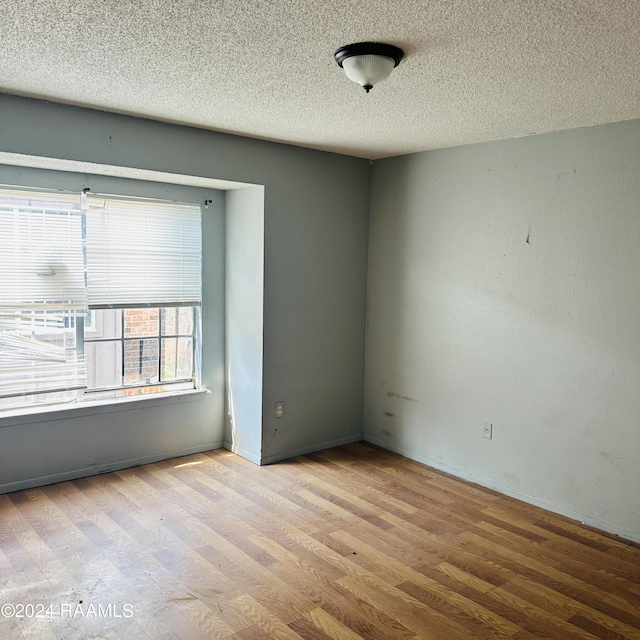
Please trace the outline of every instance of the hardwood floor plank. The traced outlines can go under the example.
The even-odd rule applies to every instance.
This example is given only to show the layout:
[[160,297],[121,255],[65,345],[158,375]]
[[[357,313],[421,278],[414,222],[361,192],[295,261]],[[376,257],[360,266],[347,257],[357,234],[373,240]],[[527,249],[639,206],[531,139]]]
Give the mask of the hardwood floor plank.
[[305,618],[317,628],[321,630],[325,635],[334,640],[357,640],[362,637],[357,634],[321,608],[316,608],[305,615]]
[[349,576],[336,582],[353,594],[376,608],[381,610],[408,628],[419,637],[426,639],[452,640],[466,636],[464,628],[456,622],[435,611],[401,590],[369,575],[360,577]]
[[634,640],[638,638],[637,633],[632,629],[632,635],[625,635],[612,629],[610,624],[603,624],[586,615],[576,614],[568,622],[583,629],[598,638],[604,638],[612,640]]
[[[519,628],[468,599],[438,582],[427,577],[418,571],[381,552],[379,546],[375,548],[346,534],[341,537],[351,542],[359,549],[358,555],[366,554],[376,558],[376,564],[377,570],[373,572],[376,576],[381,577],[413,597],[419,592],[421,597],[416,598],[434,610],[443,613],[452,619],[468,623],[478,621],[486,627],[496,630],[500,637],[513,635]],[[496,635],[487,629],[487,637]],[[478,628],[476,635],[480,633]]]
[[397,586],[411,597],[459,624],[476,640],[498,640],[510,638],[519,631],[520,627],[482,607],[476,604],[474,613],[470,614],[467,607],[460,607],[433,591],[417,585],[412,582],[408,581]]
[[[326,612],[359,637],[368,640],[383,640],[400,637],[396,633],[396,627],[391,634],[386,626],[367,610],[367,606],[347,592],[341,589],[336,584],[321,582],[314,582],[304,579],[295,571],[286,566],[278,564],[269,568],[272,572],[290,584],[295,585],[296,589],[317,606]],[[408,637],[413,637],[413,633],[408,633]]]
[[571,609],[568,608],[569,603],[573,600],[544,585],[519,575],[501,586],[502,590],[520,598],[520,599],[548,612],[555,617],[564,620],[568,619],[571,615]]
[[330,582],[345,576],[345,571],[340,568],[336,567],[319,556],[306,550],[302,547],[294,550],[287,550],[282,547],[276,542],[264,536],[260,535],[252,539],[255,545],[267,551],[269,555],[277,559],[279,563],[287,566],[297,573],[302,573],[310,580],[316,582]]
[[466,563],[464,569],[448,562],[444,562],[437,565],[437,569],[456,582],[482,592],[486,593],[492,590],[497,586],[504,584],[506,580],[498,580],[498,583],[490,582],[487,578],[491,579],[494,572],[486,573],[482,570],[478,571],[477,568]]
[[[234,600],[233,603],[253,625],[249,629],[259,630],[259,633],[264,634],[262,637],[272,638],[278,640],[299,640],[300,636],[290,629],[290,627],[279,617],[248,594],[243,594]],[[247,637],[252,637],[251,632],[247,631]]]
[[498,587],[487,595],[493,600],[497,600],[527,616],[527,622],[522,625],[527,630],[543,629],[551,638],[561,638],[565,640],[576,640],[580,639],[589,640],[593,636],[589,633],[585,633],[579,628],[567,621],[564,615],[560,617],[555,616],[546,609],[533,604],[529,599],[520,598],[503,587]]
[[129,621],[114,617],[87,619],[59,615],[50,620],[0,618],[0,639],[81,640],[92,637],[116,640],[282,639],[337,640],[592,640],[596,638],[640,640],[640,546],[447,475],[365,443],[356,443],[262,468],[221,450],[0,496],[0,604],[131,603],[133,615]]
[[331,637],[323,632],[322,630],[315,626],[312,622],[305,618],[302,618],[289,624],[289,627],[297,633],[297,635],[305,640],[331,640]]
[[227,637],[230,640],[268,640],[275,636],[270,635],[266,632],[256,625],[252,626]]
[[225,545],[222,549],[210,547],[203,548],[199,551],[204,558],[216,566],[240,588],[247,594],[281,620],[286,623],[303,616],[307,611],[315,606],[296,592],[288,585],[277,578],[261,565],[245,557],[241,559],[241,551],[237,550],[233,551]]
[[[25,500],[25,495],[21,495],[22,501],[16,497],[16,494],[21,494],[24,492],[17,492],[10,494],[0,495],[0,514],[2,514],[2,518],[0,518],[0,537],[4,534],[15,535],[21,531],[33,529],[25,518],[18,507],[19,504],[23,504]],[[18,499],[18,505],[15,504]],[[27,498],[27,504],[29,503]]]
[[466,587],[461,588],[461,594],[517,625],[522,628],[513,637],[518,639],[530,636],[547,640],[593,640],[592,636],[577,627],[573,627],[561,618],[555,617],[543,609],[531,605],[528,601],[514,596],[507,591],[497,588],[484,594]]
[[[4,615],[0,615],[0,638],[3,638],[19,640],[25,640],[24,636],[17,620],[13,615],[9,615],[10,611]],[[4,611],[3,606],[7,604],[12,604],[3,597],[0,589],[0,611]],[[0,501],[0,514],[3,505]],[[53,636],[51,640],[55,640],[55,636]]]
[[[640,638],[640,621],[638,616],[638,612],[631,614],[627,612],[621,612],[617,609],[610,609],[608,614],[602,611],[603,607],[594,608],[583,604],[574,600],[567,604],[567,610],[574,612],[569,620],[573,623],[584,628],[582,624],[585,621],[589,621],[600,628],[605,629],[615,638],[616,633],[622,637],[636,638]],[[618,617],[618,613],[622,614]]]
[[489,557],[499,564],[509,569],[513,572],[550,587],[562,594],[573,598],[579,595],[598,591],[597,587],[593,586],[565,573],[557,568],[555,564],[547,563],[533,556],[539,556],[538,550],[531,547],[515,541],[509,546],[491,540],[472,532],[461,533],[460,539],[465,549],[471,552],[475,552],[484,557]]

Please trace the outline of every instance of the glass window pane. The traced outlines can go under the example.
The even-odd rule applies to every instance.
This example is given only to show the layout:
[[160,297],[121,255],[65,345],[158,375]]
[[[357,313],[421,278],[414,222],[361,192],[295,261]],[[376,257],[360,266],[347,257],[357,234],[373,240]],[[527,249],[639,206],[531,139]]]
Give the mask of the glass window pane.
[[189,335],[193,334],[193,307],[170,307],[161,309],[162,325],[162,335]]
[[84,334],[86,340],[99,339],[120,338],[122,334],[122,317],[123,311],[120,309],[105,309],[101,310],[90,310],[85,319]]
[[159,372],[159,343],[158,339],[133,339],[124,341],[124,385],[148,384],[158,382]]
[[179,379],[187,379],[192,377],[193,365],[193,339],[190,337],[181,337],[177,338],[162,338],[162,377],[163,381]]
[[143,308],[141,309],[128,309],[121,311],[124,315],[124,326],[125,338],[159,336],[159,308]]
[[[76,358],[76,315],[71,311],[28,310],[0,310],[0,397],[9,396],[17,398],[9,403],[3,402],[1,407],[34,403],[32,396],[25,395],[24,400],[19,399],[21,395],[41,391],[43,395],[49,390],[67,389],[85,385],[84,368],[82,361]],[[45,394],[38,402],[47,400]]]
[[85,351],[87,367],[88,389],[118,386],[122,386],[122,343],[118,340],[113,341],[95,342],[85,342]]

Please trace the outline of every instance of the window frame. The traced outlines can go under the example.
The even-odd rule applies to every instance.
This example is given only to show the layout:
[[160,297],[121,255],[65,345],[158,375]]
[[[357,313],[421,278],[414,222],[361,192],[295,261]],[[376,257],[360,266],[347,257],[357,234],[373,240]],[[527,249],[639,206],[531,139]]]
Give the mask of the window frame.
[[[88,343],[120,343],[120,348],[122,372],[122,385],[99,387],[87,387],[84,392],[84,396],[105,392],[150,388],[158,386],[169,386],[187,383],[192,383],[194,390],[198,388],[199,378],[196,367],[199,340],[197,328],[200,320],[200,307],[192,306],[191,323],[192,329],[191,333],[163,334],[162,309],[174,309],[183,308],[188,305],[175,305],[165,307],[132,307],[135,309],[158,309],[158,332],[154,335],[137,336],[127,338],[125,331],[125,311],[131,307],[114,307],[114,310],[120,310],[120,337],[96,338],[88,338],[84,334],[83,341],[83,348]],[[158,381],[140,384],[125,384],[125,343],[138,340],[142,341],[149,339],[158,340]],[[191,356],[191,377],[163,380],[162,367],[162,357],[163,351],[162,342],[163,338],[188,338],[192,339]],[[95,314],[95,324],[99,325],[99,314]],[[160,395],[164,392],[156,392]]]

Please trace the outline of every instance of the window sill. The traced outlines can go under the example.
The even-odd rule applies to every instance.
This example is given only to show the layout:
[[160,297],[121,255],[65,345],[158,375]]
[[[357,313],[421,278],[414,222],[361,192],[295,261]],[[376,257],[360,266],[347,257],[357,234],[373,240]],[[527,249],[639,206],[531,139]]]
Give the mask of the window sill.
[[190,389],[161,394],[138,396],[92,401],[53,405],[44,407],[13,410],[0,413],[0,428],[20,425],[71,419],[100,414],[119,412],[198,400],[210,394],[209,389]]

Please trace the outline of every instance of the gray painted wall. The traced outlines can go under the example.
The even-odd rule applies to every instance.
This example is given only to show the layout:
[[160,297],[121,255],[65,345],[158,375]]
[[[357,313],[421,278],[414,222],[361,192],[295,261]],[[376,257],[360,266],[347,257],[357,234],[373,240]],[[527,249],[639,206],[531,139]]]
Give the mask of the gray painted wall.
[[226,368],[227,372],[226,399],[225,446],[233,451],[258,464],[262,459],[263,321],[264,285],[264,187],[248,187],[226,192],[225,197],[226,223],[225,295],[226,299]]
[[[365,302],[370,168],[366,160],[196,129],[0,94],[0,152],[114,166],[236,181],[264,185],[264,334],[262,426],[272,436],[262,450],[262,463],[362,438]],[[87,436],[86,421],[79,421],[64,434],[67,444]],[[206,426],[212,438],[222,434],[216,411]],[[286,401],[285,418],[276,422],[272,415],[275,401]],[[14,450],[19,445],[11,438],[8,442]],[[165,420],[177,423],[169,414]]]
[[[640,120],[610,125],[418,154],[375,162],[372,179],[364,438],[428,464],[640,542],[640,431],[640,288]],[[493,423],[493,440],[483,439],[483,422]]]

